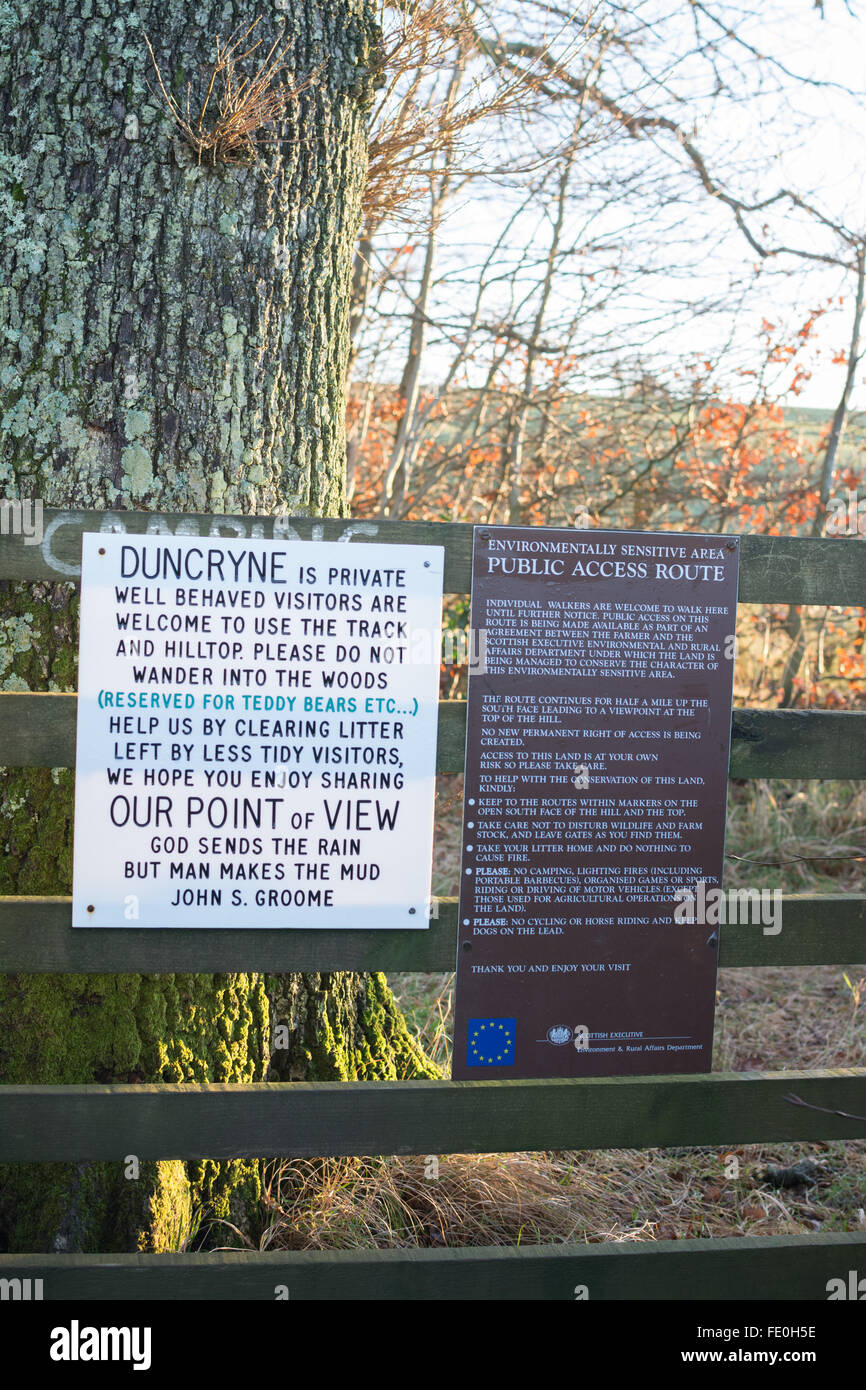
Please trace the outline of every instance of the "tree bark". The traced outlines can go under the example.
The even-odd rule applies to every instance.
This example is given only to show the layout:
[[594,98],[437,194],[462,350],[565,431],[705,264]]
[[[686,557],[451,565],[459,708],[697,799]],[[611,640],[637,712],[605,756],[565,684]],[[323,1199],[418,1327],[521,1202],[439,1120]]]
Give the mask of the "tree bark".
[[[255,14],[242,0],[142,0],[133,7],[116,0],[14,0],[0,9],[0,100],[4,145],[0,160],[0,492],[56,506],[339,515],[344,511],[344,398],[352,256],[365,169],[365,116],[381,61],[372,0],[265,0],[254,35],[264,42],[243,68],[251,74],[276,38],[287,44],[286,114],[258,133],[255,157],[244,163],[201,163],[169,115],[144,38],[149,36],[165,87],[197,118],[218,39],[245,31]],[[435,1074],[410,1036],[382,977],[229,975],[15,976],[0,981],[0,1064],[5,1082],[214,1081]],[[173,1249],[188,1237],[197,1209],[255,1234],[261,1167],[254,1163],[165,1164],[113,1164],[8,1166],[0,1177],[0,1241],[9,1250]],[[71,885],[71,776],[58,770],[4,773],[0,815],[5,851],[0,892],[69,893]],[[75,689],[77,600],[70,585],[4,586],[0,652],[0,689]],[[289,1043],[272,1055],[271,1034],[279,1022]]]

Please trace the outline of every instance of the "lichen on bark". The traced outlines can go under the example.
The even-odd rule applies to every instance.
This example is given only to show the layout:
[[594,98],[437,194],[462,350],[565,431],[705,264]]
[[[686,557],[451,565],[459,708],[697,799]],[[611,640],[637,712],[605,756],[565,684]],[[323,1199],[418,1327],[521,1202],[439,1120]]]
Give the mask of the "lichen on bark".
[[[351,268],[365,168],[365,113],[381,61],[372,0],[266,0],[259,8],[264,46],[281,36],[291,60],[287,83],[316,74],[248,165],[200,167],[180,137],[156,88],[144,35],[178,97],[206,79],[216,39],[246,28],[252,15],[243,0],[142,0],[133,7],[114,0],[5,0],[0,6],[0,122],[0,493],[59,507],[333,515],[344,513],[344,398]],[[235,975],[13,976],[0,980],[0,1065],[3,1081],[65,1084],[96,1081],[189,1082],[431,1075],[435,1070],[412,1039],[382,977]],[[8,1167],[0,1172],[0,1242],[12,1250],[177,1249],[200,1211],[254,1234],[261,1175],[257,1163],[141,1163],[138,1178],[125,1176],[123,1135],[118,1135],[118,1163]],[[72,776],[63,770],[6,770],[0,787],[1,891],[30,895],[70,892]],[[78,602],[72,585],[1,586],[0,689],[74,690]],[[288,1046],[271,1051],[273,1025],[285,1025]]]
[[341,971],[329,974],[266,976],[266,987],[271,1006],[271,1059],[268,1079],[278,1081],[308,1079],[311,1074],[322,1080],[399,1080],[423,1077],[435,1080],[441,1073],[411,1034],[382,973],[359,977]]

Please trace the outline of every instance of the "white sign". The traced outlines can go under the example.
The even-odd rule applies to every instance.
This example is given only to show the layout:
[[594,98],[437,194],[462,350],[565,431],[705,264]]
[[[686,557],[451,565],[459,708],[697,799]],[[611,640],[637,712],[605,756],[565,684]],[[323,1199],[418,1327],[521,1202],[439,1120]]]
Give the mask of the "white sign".
[[76,782],[73,927],[426,928],[429,918],[444,549],[436,546],[87,534],[83,538]]

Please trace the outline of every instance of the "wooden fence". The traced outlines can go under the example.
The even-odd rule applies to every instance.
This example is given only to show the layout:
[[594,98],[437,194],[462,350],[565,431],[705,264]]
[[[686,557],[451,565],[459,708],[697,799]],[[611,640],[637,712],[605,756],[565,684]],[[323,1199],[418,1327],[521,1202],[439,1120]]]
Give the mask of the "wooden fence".
[[[312,1084],[0,1086],[0,1162],[107,1160],[133,1152],[143,1159],[413,1154],[735,1144],[866,1138],[866,1070],[819,1071],[534,1081],[316,1083]],[[866,1270],[866,1232],[780,1237],[510,1248],[158,1255],[20,1255],[0,1257],[0,1279],[42,1279],[46,1299],[273,1299],[280,1285],[294,1298],[565,1298],[586,1285],[590,1299],[825,1299],[827,1280]],[[435,971],[453,968],[456,952],[456,900],[442,900],[428,931],[72,930],[70,898],[0,898],[0,969],[6,972]],[[445,593],[465,594],[469,588],[472,527],[455,524],[46,511],[44,540],[31,546],[20,536],[0,535],[0,579],[28,582],[76,580],[82,531],[215,535],[446,545]],[[739,778],[866,778],[866,713],[741,710],[734,711],[730,775]],[[741,550],[740,603],[812,603],[855,606],[866,604],[866,545],[853,541],[743,536]],[[772,938],[746,925],[724,927],[720,952],[721,966],[842,965],[866,959],[866,895],[790,895],[783,899],[783,931]],[[0,692],[0,766],[71,767],[75,758],[75,696],[70,694]],[[439,772],[463,771],[465,705],[441,703],[437,763]]]

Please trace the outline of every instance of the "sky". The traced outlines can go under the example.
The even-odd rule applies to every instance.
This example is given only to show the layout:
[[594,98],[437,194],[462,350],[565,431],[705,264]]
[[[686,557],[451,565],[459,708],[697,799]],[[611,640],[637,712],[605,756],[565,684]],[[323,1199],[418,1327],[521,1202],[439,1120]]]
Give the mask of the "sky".
[[[803,86],[796,91],[796,104],[809,123],[797,122],[797,137],[786,144],[779,140],[778,184],[811,193],[817,206],[861,235],[866,232],[866,104],[839,91]],[[850,8],[841,0],[828,0],[823,21],[817,20],[810,0],[790,0],[782,5],[770,3],[760,7],[763,17],[748,34],[760,48],[775,55],[793,72],[861,91],[866,77],[866,14],[861,0],[852,0]],[[792,279],[787,297],[781,285],[767,302],[768,318],[780,300],[795,313],[844,288],[848,289],[847,304],[826,314],[818,340],[822,351],[813,364],[813,375],[799,396],[782,397],[790,404],[828,408],[836,405],[843,382],[844,368],[831,362],[835,350],[847,345],[851,322],[850,280],[846,287],[835,272],[812,269],[807,277]],[[783,127],[787,101],[779,94],[772,112],[774,132]],[[822,242],[811,227],[797,244],[816,248]],[[864,369],[857,377],[859,405],[864,405]]]
[[[720,71],[732,90],[731,98],[687,104],[676,97],[708,92],[709,62],[681,57],[691,46],[690,7],[685,0],[639,0],[625,12],[645,17],[658,88],[622,78],[624,97],[685,121],[696,118],[695,141],[726,186],[746,198],[789,186],[852,231],[866,233],[866,0],[826,0],[823,21],[811,0],[757,0],[707,5],[736,34],[719,51]],[[816,307],[824,310],[806,364],[812,372],[796,395],[785,389],[794,373],[780,366],[774,389],[783,404],[833,409],[843,386],[844,367],[831,360],[848,342],[853,302],[852,281],[839,270],[789,256],[766,261],[756,282],[752,267],[758,260],[737,230],[730,212],[700,191],[693,176],[685,199],[642,199],[638,177],[633,196],[610,199],[594,213],[590,198],[577,201],[564,240],[576,246],[622,244],[626,275],[589,282],[590,260],[585,253],[566,261],[548,313],[552,329],[574,328],[576,306],[613,290],[609,308],[595,311],[591,326],[611,354],[642,341],[660,363],[682,355],[721,357],[733,396],[749,391],[750,378],[740,375],[753,361],[763,322],[790,336]],[[447,335],[469,302],[477,268],[515,204],[497,184],[473,180],[453,199],[443,225],[437,264],[438,280],[425,376],[442,379],[453,353]],[[496,259],[499,283],[486,300],[487,319],[520,295],[522,256],[550,228],[540,201],[518,218]],[[839,244],[787,205],[783,215],[752,222],[756,233],[813,252]],[[678,159],[671,141],[659,140],[643,176],[662,188]],[[811,86],[776,69],[759,89],[745,44],[770,55],[792,74],[835,86]],[[705,307],[672,327],[681,303],[690,297]],[[512,33],[519,32],[522,0],[492,0],[514,14]],[[858,373],[854,405],[866,405],[866,362]],[[747,289],[740,309],[726,288],[733,277]],[[631,164],[613,165],[626,191]],[[635,159],[626,141],[621,159]],[[596,390],[617,389],[599,378]],[[399,228],[390,244],[407,237]]]

